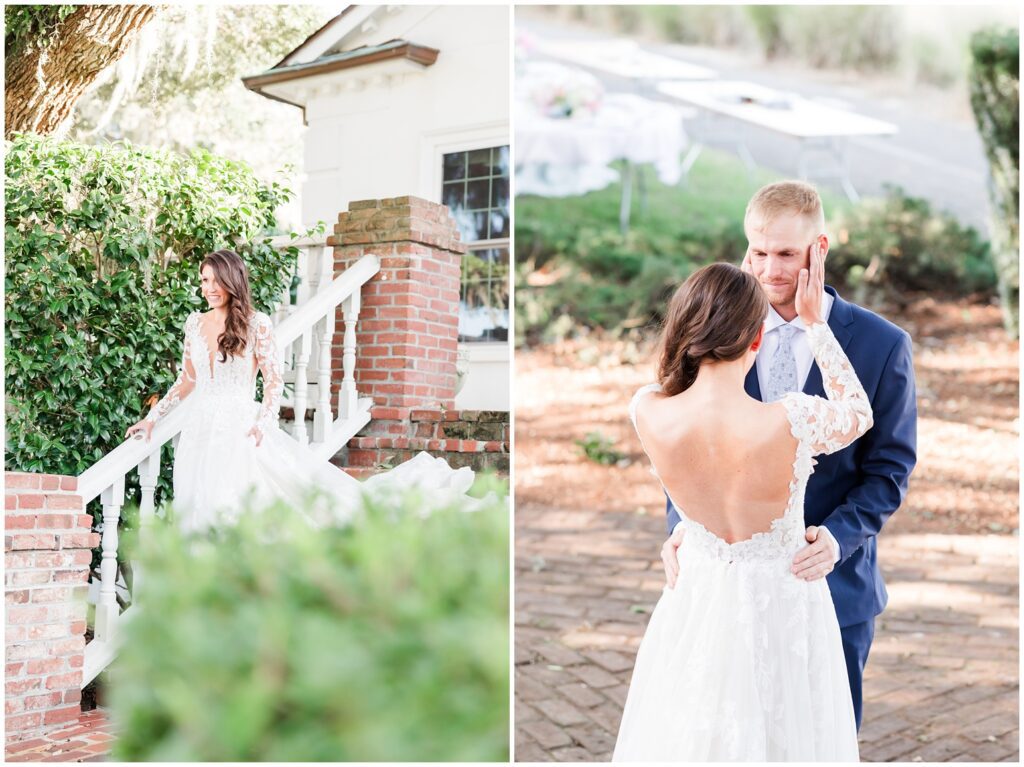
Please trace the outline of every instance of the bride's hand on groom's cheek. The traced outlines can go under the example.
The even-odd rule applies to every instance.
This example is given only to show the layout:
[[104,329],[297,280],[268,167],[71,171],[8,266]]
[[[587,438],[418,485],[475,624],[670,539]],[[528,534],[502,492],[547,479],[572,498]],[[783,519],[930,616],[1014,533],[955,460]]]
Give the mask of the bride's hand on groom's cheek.
[[795,554],[791,570],[796,577],[809,581],[817,580],[826,576],[834,569],[835,554],[829,536],[819,534],[819,527],[811,526],[806,529],[805,539],[810,543]]

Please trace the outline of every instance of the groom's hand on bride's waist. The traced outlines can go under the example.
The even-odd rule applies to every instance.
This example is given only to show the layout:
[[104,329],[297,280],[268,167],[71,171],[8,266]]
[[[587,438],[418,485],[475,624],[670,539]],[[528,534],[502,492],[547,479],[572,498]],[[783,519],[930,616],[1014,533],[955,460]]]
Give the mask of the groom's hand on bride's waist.
[[678,549],[681,544],[683,536],[682,524],[678,524],[664,544],[661,551],[661,557],[665,571],[667,584],[669,588],[674,588],[679,572],[679,566],[677,556]]
[[839,557],[835,540],[825,527],[817,526],[809,526],[804,535],[809,544],[795,554],[791,570],[796,577],[809,581],[813,581],[827,576],[834,568],[835,564]]

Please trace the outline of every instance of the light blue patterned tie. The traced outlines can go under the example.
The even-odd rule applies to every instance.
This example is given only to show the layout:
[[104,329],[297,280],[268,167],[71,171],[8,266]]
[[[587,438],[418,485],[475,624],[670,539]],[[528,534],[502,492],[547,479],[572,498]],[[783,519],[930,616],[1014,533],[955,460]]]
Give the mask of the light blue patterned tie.
[[773,402],[782,398],[786,393],[798,391],[795,355],[792,346],[792,338],[797,329],[789,324],[778,326],[779,341],[769,366],[766,402]]

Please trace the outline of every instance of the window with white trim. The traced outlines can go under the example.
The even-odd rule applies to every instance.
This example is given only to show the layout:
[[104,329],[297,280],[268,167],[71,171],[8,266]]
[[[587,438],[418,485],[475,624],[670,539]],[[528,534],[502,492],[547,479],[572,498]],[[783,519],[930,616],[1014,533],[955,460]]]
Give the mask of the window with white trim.
[[463,258],[460,297],[459,342],[505,342],[508,338],[510,299],[510,251],[509,146],[494,147],[443,154],[442,202],[449,207],[461,233],[461,239],[470,250]]

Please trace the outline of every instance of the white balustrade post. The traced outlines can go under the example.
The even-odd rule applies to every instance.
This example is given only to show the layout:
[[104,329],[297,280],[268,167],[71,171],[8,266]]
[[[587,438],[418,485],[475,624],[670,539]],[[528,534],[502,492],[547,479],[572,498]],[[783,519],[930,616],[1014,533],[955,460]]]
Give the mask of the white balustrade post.
[[[161,448],[158,448],[139,464],[138,471],[140,486],[139,525],[139,539],[141,540],[151,529],[155,513],[155,492],[160,472]],[[132,592],[133,602],[142,578],[142,569],[139,563],[133,559],[132,564]]]
[[308,399],[308,381],[307,370],[312,348],[312,339],[310,329],[302,334],[298,344],[298,350],[295,361],[294,396],[293,408],[294,412],[294,420],[292,432],[300,444],[307,445],[309,441],[305,423],[305,417]]
[[139,464],[138,471],[141,492],[139,512],[139,520],[140,536],[151,527],[155,510],[155,493],[160,471],[161,450],[159,447]]
[[333,423],[330,398],[331,378],[331,345],[335,327],[333,308],[317,325],[317,336],[319,344],[317,366],[317,402],[313,421],[314,441],[322,444],[329,437]]
[[100,569],[101,579],[99,601],[96,607],[95,622],[95,639],[102,641],[111,641],[114,637],[120,610],[116,598],[117,557],[118,539],[118,524],[124,500],[125,479],[123,475],[101,493],[101,501],[103,508],[103,529],[101,541],[102,557]]
[[344,336],[342,365],[343,369],[343,379],[339,393],[339,418],[348,419],[356,413],[357,397],[354,374],[356,358],[356,325],[360,308],[360,292],[356,291],[343,301]]

